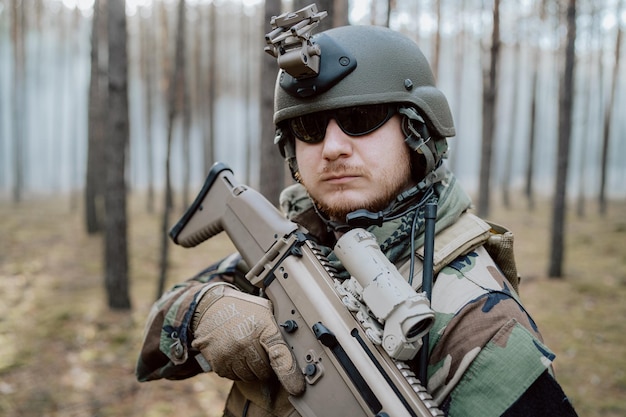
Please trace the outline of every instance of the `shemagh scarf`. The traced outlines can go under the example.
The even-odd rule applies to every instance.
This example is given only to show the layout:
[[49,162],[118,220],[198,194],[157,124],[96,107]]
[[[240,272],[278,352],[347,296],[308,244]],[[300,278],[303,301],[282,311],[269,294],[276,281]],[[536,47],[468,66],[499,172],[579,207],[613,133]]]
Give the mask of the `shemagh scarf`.
[[[419,209],[410,211],[398,218],[386,221],[380,226],[371,226],[367,228],[377,239],[382,251],[391,262],[396,265],[409,258],[411,249],[411,229],[415,219],[415,249],[420,248],[424,242],[425,221],[424,216],[425,208],[422,204]],[[448,171],[442,181],[434,185],[434,196],[438,202],[435,229],[435,233],[438,233],[454,223],[471,205],[471,199],[460,186],[452,172]],[[337,277],[341,279],[349,278],[349,275],[330,248],[323,247],[322,251],[337,271]]]

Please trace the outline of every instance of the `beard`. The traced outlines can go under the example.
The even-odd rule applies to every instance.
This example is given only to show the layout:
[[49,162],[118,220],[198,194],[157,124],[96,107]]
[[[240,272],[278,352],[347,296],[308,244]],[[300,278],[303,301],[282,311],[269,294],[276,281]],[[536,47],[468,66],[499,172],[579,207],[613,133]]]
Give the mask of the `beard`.
[[[302,182],[309,193],[310,197],[319,210],[324,213],[332,220],[344,222],[349,213],[361,209],[376,213],[385,209],[395,200],[398,195],[412,185],[410,170],[410,165],[398,164],[377,177],[378,191],[374,196],[363,193],[355,196],[356,190],[350,190],[350,186],[338,186],[333,190],[333,194],[351,194],[350,196],[329,198],[324,193],[320,193],[307,185],[306,181]],[[326,167],[320,175],[327,172],[359,174],[369,178],[366,172],[361,169],[338,163]]]
[[344,201],[333,204],[327,204],[312,197],[312,199],[320,211],[324,213],[331,219],[344,222],[348,214],[357,210],[362,209],[372,212],[378,212],[384,210],[395,198],[402,190],[398,190],[398,192],[390,192],[386,195],[378,197],[369,201],[365,200],[362,203],[350,201]]

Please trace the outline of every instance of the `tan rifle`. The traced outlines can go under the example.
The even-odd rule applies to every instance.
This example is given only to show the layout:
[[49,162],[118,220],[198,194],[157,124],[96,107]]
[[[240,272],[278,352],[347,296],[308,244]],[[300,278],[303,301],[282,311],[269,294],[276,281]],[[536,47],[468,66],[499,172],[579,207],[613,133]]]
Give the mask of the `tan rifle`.
[[432,326],[434,315],[425,296],[415,292],[382,253],[373,236],[363,229],[354,229],[340,238],[334,251],[353,278],[342,281],[335,277],[335,271],[302,227],[288,220],[260,193],[236,181],[230,168],[219,162],[212,168],[200,193],[169,234],[174,242],[185,247],[193,247],[224,231],[251,268],[246,278],[260,289],[273,302],[275,316],[285,340],[291,348],[307,382],[305,394],[289,399],[303,417],[413,416],[420,417],[445,415],[436,406],[430,395],[404,361],[415,357],[421,345],[421,338]]

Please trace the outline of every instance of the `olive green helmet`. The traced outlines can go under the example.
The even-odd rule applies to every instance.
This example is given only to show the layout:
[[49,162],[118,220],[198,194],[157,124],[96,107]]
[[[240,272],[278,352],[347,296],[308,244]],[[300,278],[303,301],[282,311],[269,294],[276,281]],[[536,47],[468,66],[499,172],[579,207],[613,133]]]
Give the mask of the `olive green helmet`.
[[[362,105],[388,103],[397,103],[407,107],[399,111],[409,119],[424,123],[428,130],[429,138],[424,137],[430,148],[437,164],[447,149],[446,137],[455,136],[455,130],[448,102],[444,95],[435,85],[435,80],[428,62],[415,42],[400,33],[384,27],[374,26],[344,26],[322,32],[311,37],[311,43],[321,49],[320,67],[318,76],[296,79],[283,70],[279,71],[275,86],[274,107],[274,122],[277,127],[276,141],[282,153],[290,163],[292,172],[297,171],[293,153],[293,138],[281,128],[281,122],[291,118],[315,112]],[[407,139],[409,146],[413,147]]]

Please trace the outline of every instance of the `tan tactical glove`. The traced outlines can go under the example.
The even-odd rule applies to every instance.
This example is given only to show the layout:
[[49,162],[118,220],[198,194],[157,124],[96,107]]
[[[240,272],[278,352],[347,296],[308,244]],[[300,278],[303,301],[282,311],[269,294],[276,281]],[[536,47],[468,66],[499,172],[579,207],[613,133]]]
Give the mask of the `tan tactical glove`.
[[217,283],[211,285],[200,301],[196,309],[192,323],[192,331],[194,335],[192,346],[200,351],[202,355],[209,363],[213,371],[222,377],[249,382],[256,380],[265,380],[271,377],[273,370],[286,390],[293,395],[303,394],[305,387],[304,376],[298,367],[292,352],[283,339],[272,313],[272,306],[269,300],[242,292],[227,283]]

